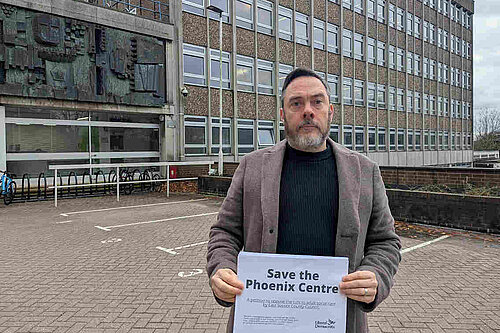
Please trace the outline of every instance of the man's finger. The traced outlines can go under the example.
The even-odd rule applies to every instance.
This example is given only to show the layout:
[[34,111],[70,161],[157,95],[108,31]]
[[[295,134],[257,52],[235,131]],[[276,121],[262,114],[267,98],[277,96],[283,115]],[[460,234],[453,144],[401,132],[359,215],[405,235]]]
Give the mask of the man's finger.
[[342,289],[365,288],[376,288],[378,285],[377,281],[373,279],[365,279],[361,280],[357,280],[345,282],[341,282],[339,286],[341,290]]
[[217,273],[213,276],[218,276],[221,280],[230,285],[234,287],[243,290],[244,286],[243,282],[239,280],[236,274],[230,269],[221,269],[217,271]]
[[354,280],[363,279],[368,279],[375,278],[375,274],[373,272],[369,271],[357,271],[355,272],[354,272],[345,276],[343,276],[342,281],[346,282]]

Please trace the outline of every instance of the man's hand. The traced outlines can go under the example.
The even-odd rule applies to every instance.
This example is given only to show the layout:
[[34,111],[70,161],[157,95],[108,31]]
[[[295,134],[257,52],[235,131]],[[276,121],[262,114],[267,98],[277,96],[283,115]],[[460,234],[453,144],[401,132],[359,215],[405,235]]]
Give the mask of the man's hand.
[[234,303],[236,295],[240,295],[245,285],[238,279],[236,274],[230,269],[218,269],[215,274],[211,277],[210,282],[211,287],[215,295],[220,299],[224,301]]
[[341,292],[351,299],[362,302],[369,303],[373,302],[376,296],[378,283],[376,276],[373,272],[369,271],[358,271],[347,275],[343,277],[339,287]]

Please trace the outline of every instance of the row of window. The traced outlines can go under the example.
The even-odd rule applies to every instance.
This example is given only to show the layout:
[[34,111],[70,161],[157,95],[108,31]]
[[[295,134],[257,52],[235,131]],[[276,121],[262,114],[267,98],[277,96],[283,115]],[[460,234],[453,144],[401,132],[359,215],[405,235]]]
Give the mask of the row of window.
[[[236,59],[237,75],[236,79],[237,89],[241,91],[254,92],[256,87],[259,93],[275,95],[275,67],[273,62],[237,55]],[[207,48],[184,43],[183,55],[184,71],[184,83],[206,86],[207,82],[206,68],[207,54]],[[365,81],[344,77],[343,86],[343,104],[365,105]],[[386,86],[369,82],[366,84],[368,106],[373,107],[386,108]],[[219,88],[220,80],[220,54],[218,50],[209,49],[210,81],[210,86]],[[330,87],[330,103],[339,103],[339,76],[317,72]],[[222,88],[231,89],[231,58],[229,53],[222,52]],[[451,84],[459,86],[462,81],[462,87],[470,89],[471,85],[471,74],[451,67]],[[436,69],[436,61],[424,58],[423,66],[424,70],[424,76],[434,80]],[[285,78],[293,69],[291,65],[279,64],[278,81],[278,88],[279,94]],[[438,62],[437,73],[439,82],[448,82],[448,66]],[[411,70],[414,66],[417,75],[416,68],[420,68],[420,56],[410,53],[407,59],[407,68]],[[395,105],[396,97],[396,88],[389,87],[388,94],[389,106]],[[404,111],[404,89],[398,89],[398,109]],[[415,112],[420,113],[420,93],[415,93]],[[402,60],[401,49],[397,49],[398,54],[397,61],[398,68],[403,64]],[[258,81],[255,85],[255,68],[257,68]],[[413,104],[408,103],[408,112],[412,112]],[[407,99],[412,98],[412,91],[407,91]],[[388,65],[393,66],[393,60],[392,56]],[[424,111],[425,113],[426,98],[424,93]],[[445,98],[444,105],[448,106],[448,100]],[[470,103],[468,103],[466,109],[470,109]],[[431,115],[433,109],[429,108]]]
[[[236,25],[240,27],[253,30],[257,27],[257,31],[268,34],[274,35],[275,23],[273,17],[274,3],[266,0],[241,0],[235,0]],[[293,10],[282,6],[278,6],[279,26],[279,37],[286,40],[292,41],[295,33],[295,42],[305,45],[310,45],[310,35],[309,30],[310,16],[299,12],[295,11],[295,22],[293,18]],[[314,18],[313,34],[314,46],[324,50],[326,41],[330,52],[338,52],[338,26],[318,19]],[[402,30],[408,25],[408,33],[420,38],[421,34],[421,19],[407,12],[407,21],[404,20],[404,11],[399,8],[397,16],[392,10],[396,8],[390,4],[389,17],[389,25],[394,26],[396,16],[398,25]],[[424,20],[423,30],[424,40],[434,44],[438,41],[439,46],[448,48],[448,34],[445,30],[439,29],[437,39],[435,26]],[[183,0],[183,10],[200,15],[205,15],[204,0]],[[229,5],[228,0],[211,1],[225,11],[222,19],[229,23]],[[377,17],[385,23],[385,1],[378,0],[377,11],[384,14]],[[468,54],[466,50],[470,50],[470,44],[462,40],[462,53],[464,57]],[[457,50],[458,55],[461,48],[454,45],[455,38],[452,34],[452,50]],[[362,0],[355,0],[354,8],[362,8]],[[368,0],[369,15],[371,6],[374,5],[374,0]],[[257,25],[254,21],[254,6],[257,11]]]
[[[330,130],[330,137],[335,141],[342,144],[348,148],[366,152],[366,143],[369,151],[404,150],[421,150],[422,146],[426,150],[449,150],[470,148],[471,142],[471,135],[466,133],[428,130],[399,129],[391,128],[387,132],[385,127],[372,127],[344,125],[341,137],[338,125],[332,124]],[[210,124],[207,117],[199,116],[185,116],[185,154],[189,156],[200,155],[217,154],[219,149],[219,118],[211,118]],[[266,148],[275,144],[277,139],[275,134],[274,121],[261,120],[237,119],[238,141],[238,150],[241,155],[248,153],[256,149]],[[231,154],[232,128],[230,118],[222,118],[222,148],[224,154]],[[284,139],[284,126],[280,123],[279,141]],[[208,140],[211,140],[211,152],[208,153]],[[256,143],[254,139],[255,130],[257,131]]]

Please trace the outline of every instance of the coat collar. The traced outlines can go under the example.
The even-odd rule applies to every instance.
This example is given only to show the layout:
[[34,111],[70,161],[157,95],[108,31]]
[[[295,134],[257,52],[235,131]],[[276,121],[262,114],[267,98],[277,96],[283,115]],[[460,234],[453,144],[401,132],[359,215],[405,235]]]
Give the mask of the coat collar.
[[[353,152],[327,138],[328,143],[332,150],[335,157],[338,176],[339,199],[338,223],[336,240],[335,255],[340,256],[350,257],[354,255],[356,247],[356,238],[359,233],[360,225],[358,210],[360,190],[360,167],[358,158]],[[281,175],[286,147],[286,140],[283,140],[273,147],[264,153],[261,175],[261,203],[263,220],[262,241],[262,247],[261,251],[265,253],[276,253],[277,239],[279,207],[279,196]]]

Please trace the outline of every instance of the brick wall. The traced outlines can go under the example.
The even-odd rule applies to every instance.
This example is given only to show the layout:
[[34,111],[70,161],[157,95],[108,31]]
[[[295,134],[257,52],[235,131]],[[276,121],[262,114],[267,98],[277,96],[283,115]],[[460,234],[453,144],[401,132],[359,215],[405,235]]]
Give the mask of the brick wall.
[[394,218],[399,221],[403,221],[427,224],[471,230],[485,232],[500,233],[500,198],[494,197],[465,196],[456,194],[433,193],[388,189],[387,194],[391,211]]
[[500,169],[463,168],[447,168],[425,167],[393,167],[381,166],[381,171],[382,177],[386,185],[426,185],[433,184],[446,185],[453,188],[459,188],[468,183],[477,186],[500,186]]

